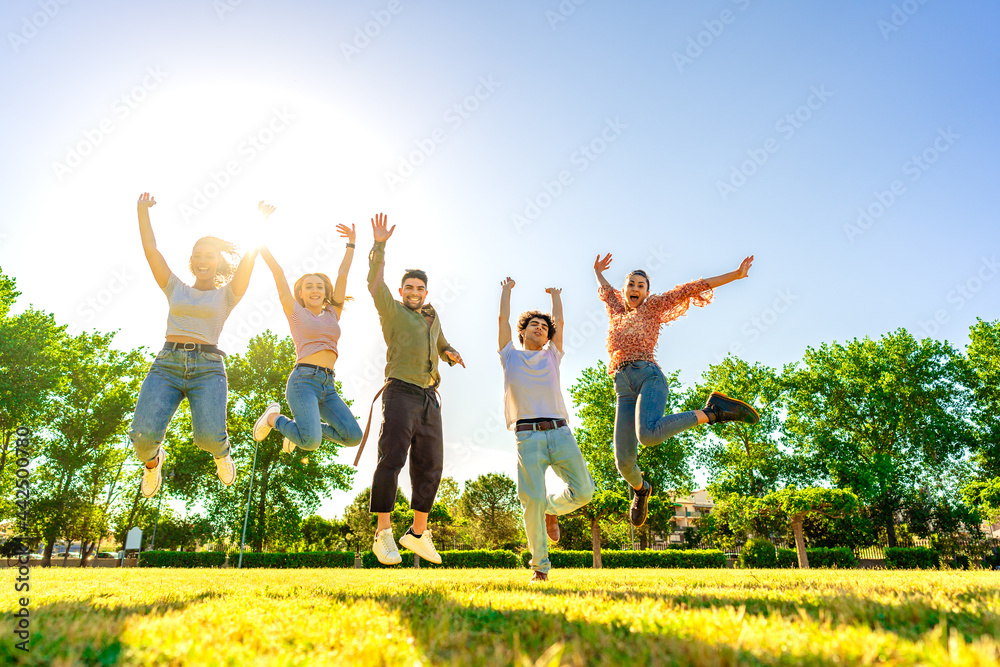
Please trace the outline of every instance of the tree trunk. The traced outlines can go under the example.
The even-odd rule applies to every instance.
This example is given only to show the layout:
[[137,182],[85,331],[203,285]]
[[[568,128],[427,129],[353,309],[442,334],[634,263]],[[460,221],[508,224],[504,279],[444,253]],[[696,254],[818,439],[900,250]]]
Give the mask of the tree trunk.
[[601,554],[601,536],[599,522],[597,518],[591,519],[592,525],[592,531],[593,569],[602,569]]
[[54,542],[55,542],[54,538],[48,540],[43,554],[43,558],[41,564],[42,567],[51,567],[51,561],[52,555],[54,548]]
[[639,537],[640,539],[640,550],[647,550],[649,547],[649,537],[648,539],[649,532],[648,527],[644,526],[640,531]]
[[794,534],[798,559],[799,569],[809,569],[809,564],[803,532],[803,515],[799,514],[791,516],[791,523]]
[[94,544],[93,542],[87,542],[85,541],[81,543],[80,563],[80,567],[86,567],[89,557],[91,550]]

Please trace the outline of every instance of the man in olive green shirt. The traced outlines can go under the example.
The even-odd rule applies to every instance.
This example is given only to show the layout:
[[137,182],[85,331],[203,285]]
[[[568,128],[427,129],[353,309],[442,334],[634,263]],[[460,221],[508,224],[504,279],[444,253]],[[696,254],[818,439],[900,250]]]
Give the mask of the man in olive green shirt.
[[385,244],[396,227],[388,228],[385,214],[378,214],[372,222],[375,243],[369,257],[368,285],[376,306],[387,347],[386,384],[382,396],[383,423],[378,441],[378,461],[371,488],[370,511],[378,514],[378,525],[373,550],[382,564],[396,564],[401,560],[392,535],[390,515],[394,508],[399,474],[409,454],[412,492],[411,507],[414,511],[414,523],[400,539],[400,544],[431,562],[440,563],[441,559],[434,547],[426,519],[434,503],[443,468],[443,439],[440,403],[436,388],[440,381],[438,359],[465,367],[461,356],[445,339],[435,309],[424,302],[427,295],[427,276],[422,270],[412,270],[405,273],[399,291],[402,303],[393,297],[383,278]]

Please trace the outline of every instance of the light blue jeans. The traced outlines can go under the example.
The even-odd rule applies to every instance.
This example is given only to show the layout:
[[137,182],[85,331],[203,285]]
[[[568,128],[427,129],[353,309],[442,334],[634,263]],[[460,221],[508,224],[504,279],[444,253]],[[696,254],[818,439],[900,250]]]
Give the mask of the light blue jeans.
[[214,353],[163,349],[158,353],[142,383],[129,433],[129,437],[138,459],[144,463],[155,459],[169,422],[184,397],[189,401],[194,442],[199,448],[221,458],[230,452],[227,430],[227,377],[222,356]]
[[[571,512],[590,502],[594,493],[594,484],[583,457],[570,428],[564,426],[559,428],[545,431],[526,431],[516,432],[518,459],[518,495],[524,511],[524,521],[528,546],[532,556],[530,563],[532,569],[547,573],[550,569],[545,521],[545,514],[561,515]],[[546,494],[545,473],[550,466],[568,486],[559,494]]]
[[336,391],[333,370],[328,371],[312,368],[296,366],[287,379],[285,397],[294,417],[294,421],[280,415],[275,421],[274,428],[296,445],[305,450],[316,450],[324,438],[349,447],[358,446],[362,437],[362,431],[354,416]]
[[614,383],[617,399],[614,437],[616,466],[623,477],[633,488],[642,488],[643,478],[637,463],[638,443],[648,446],[657,445],[677,434],[698,424],[696,413],[691,411],[676,414],[664,415],[668,390],[665,377],[656,363],[636,360],[625,365],[614,373]]

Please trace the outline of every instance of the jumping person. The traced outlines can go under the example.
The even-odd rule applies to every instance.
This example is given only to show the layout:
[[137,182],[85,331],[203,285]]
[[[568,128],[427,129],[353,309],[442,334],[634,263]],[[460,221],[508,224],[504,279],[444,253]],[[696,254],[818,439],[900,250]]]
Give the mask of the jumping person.
[[443,469],[443,438],[439,396],[436,389],[440,382],[438,359],[465,367],[462,357],[444,338],[439,319],[433,307],[425,302],[428,293],[426,272],[411,269],[404,273],[399,291],[402,302],[396,300],[385,283],[383,275],[385,244],[396,227],[387,228],[386,216],[380,213],[372,221],[374,245],[369,257],[368,288],[373,297],[387,347],[386,383],[381,391],[383,420],[378,443],[378,461],[371,488],[370,511],[378,515],[373,551],[382,564],[398,564],[401,560],[392,534],[390,516],[394,508],[399,474],[409,455],[412,491],[411,508],[415,511],[413,524],[400,539],[400,544],[432,563],[442,563],[432,541],[431,530],[427,528],[427,516],[433,506]]
[[363,436],[355,418],[336,390],[334,368],[338,355],[337,345],[341,332],[339,322],[345,301],[347,278],[354,254],[356,233],[354,228],[339,223],[336,231],[347,240],[345,253],[334,284],[322,273],[305,274],[295,282],[293,294],[280,266],[266,247],[261,247],[261,254],[273,274],[282,307],[288,321],[296,352],[296,364],[287,381],[285,395],[295,421],[280,414],[278,402],[270,403],[253,428],[253,438],[261,442],[274,427],[284,436],[283,451],[290,454],[297,446],[304,450],[316,450],[324,438],[347,447],[357,446]]
[[637,466],[638,443],[649,446],[658,444],[683,431],[699,424],[737,421],[753,424],[760,421],[756,411],[743,402],[713,391],[703,409],[664,416],[668,390],[665,378],[653,355],[661,326],[685,314],[691,302],[702,308],[712,301],[714,288],[747,277],[754,256],[746,257],[737,270],[719,276],[688,282],[662,294],[649,295],[650,279],[644,271],[636,270],[628,274],[623,290],[615,290],[602,274],[611,266],[611,253],[602,258],[598,255],[593,267],[599,286],[599,298],[605,303],[609,318],[607,348],[610,356],[609,373],[613,375],[617,400],[614,433],[615,456],[617,469],[635,491],[629,513],[629,522],[637,528],[645,523],[652,488]]
[[[563,316],[560,289],[546,288],[552,299],[552,315],[528,310],[518,319],[518,338],[524,349],[516,349],[513,344],[510,322],[510,297],[515,281],[508,277],[501,284],[498,348],[504,373],[505,417],[508,429],[514,431],[517,444],[518,495],[524,511],[524,522],[533,571],[532,582],[546,581],[551,567],[546,536],[556,543],[560,537],[557,516],[571,512],[591,501],[594,491],[594,484],[568,422],[568,413],[561,394],[559,367],[562,358]],[[550,467],[568,485],[559,495],[546,493],[545,472]]]
[[[227,408],[227,377],[223,360],[225,353],[216,347],[224,322],[245,293],[257,253],[256,247],[247,251],[235,269],[232,264],[237,254],[235,245],[215,237],[203,237],[195,243],[188,265],[195,278],[193,287],[183,283],[171,270],[157,247],[149,216],[149,208],[157,203],[149,193],[143,193],[137,203],[139,227],[144,252],[157,284],[165,293],[169,306],[165,346],[156,356],[142,384],[129,433],[137,458],[145,464],[140,491],[147,498],[155,495],[162,485],[162,469],[166,454],[161,444],[167,427],[182,399],[186,397],[189,403],[194,443],[214,456],[218,478],[226,487],[233,484],[237,472],[230,451],[226,422]],[[274,209],[261,202],[258,208],[265,217]]]

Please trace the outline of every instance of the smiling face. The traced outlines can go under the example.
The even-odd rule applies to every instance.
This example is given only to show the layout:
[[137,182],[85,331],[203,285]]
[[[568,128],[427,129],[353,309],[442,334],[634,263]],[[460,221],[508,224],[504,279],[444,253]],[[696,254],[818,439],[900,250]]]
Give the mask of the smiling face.
[[218,272],[220,257],[218,252],[212,244],[204,242],[199,242],[194,246],[190,260],[190,268],[195,277],[197,282],[204,284],[207,283],[214,284],[216,275]]
[[315,311],[321,310],[324,306],[329,297],[326,284],[320,276],[311,274],[303,277],[299,282],[298,290],[296,296],[302,303],[305,307]]
[[522,342],[525,348],[529,350],[539,350],[550,340],[549,325],[545,319],[538,317],[532,317],[527,324],[522,332]]
[[428,293],[425,282],[417,278],[407,278],[403,283],[399,291],[404,305],[408,308],[415,311],[419,310],[423,305]]
[[626,305],[632,309],[638,308],[645,300],[648,295],[648,280],[643,276],[636,274],[630,274],[627,279],[623,289]]

